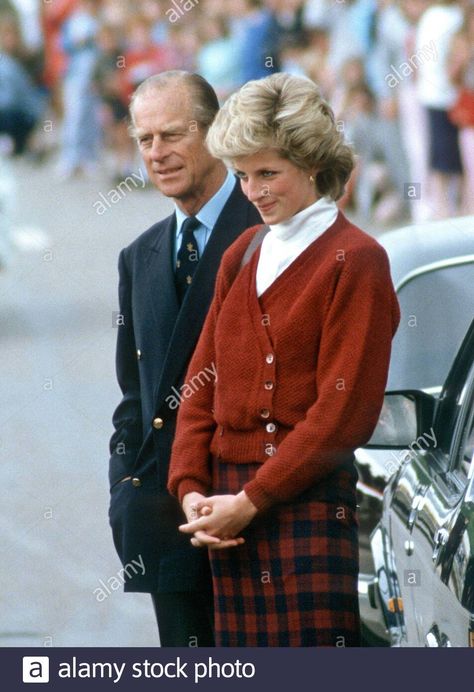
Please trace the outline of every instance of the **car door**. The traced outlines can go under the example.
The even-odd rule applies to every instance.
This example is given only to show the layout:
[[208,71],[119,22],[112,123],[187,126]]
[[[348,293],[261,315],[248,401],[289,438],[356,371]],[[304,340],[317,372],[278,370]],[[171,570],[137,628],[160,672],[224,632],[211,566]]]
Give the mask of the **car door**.
[[399,640],[401,645],[420,646],[419,631],[419,612],[420,600],[423,601],[423,613],[430,609],[429,592],[425,571],[421,558],[422,554],[414,531],[419,512],[423,509],[433,476],[440,474],[447,468],[447,458],[438,447],[435,427],[419,436],[403,459],[401,468],[391,485],[390,493],[387,497],[389,501],[389,510],[384,513],[385,520],[388,524],[388,528],[398,590],[401,596],[405,629],[404,637]]
[[405,631],[399,642],[414,646],[439,645],[445,643],[435,632],[436,615],[439,611],[440,589],[437,569],[441,569],[441,550],[448,542],[450,534],[454,538],[459,529],[458,519],[466,489],[466,472],[459,473],[459,464],[455,461],[462,452],[462,432],[468,425],[468,414],[471,404],[474,374],[473,362],[474,342],[474,322],[460,349],[441,393],[436,417],[430,430],[422,430],[401,458],[401,467],[391,484],[385,498],[384,522],[388,529],[398,589],[402,600]]
[[[417,512],[412,536],[413,546],[413,570],[418,570],[417,588],[413,587],[411,591],[411,601],[417,632],[417,642],[426,646],[469,646],[470,612],[474,613],[473,603],[472,564],[473,556],[472,533],[472,504],[467,496],[473,472],[474,426],[474,365],[471,366],[467,379],[461,384],[457,401],[458,412],[448,453],[449,463],[446,469],[441,471],[434,465],[426,466],[425,473],[428,486]],[[442,415],[438,421],[440,429],[445,423]]]

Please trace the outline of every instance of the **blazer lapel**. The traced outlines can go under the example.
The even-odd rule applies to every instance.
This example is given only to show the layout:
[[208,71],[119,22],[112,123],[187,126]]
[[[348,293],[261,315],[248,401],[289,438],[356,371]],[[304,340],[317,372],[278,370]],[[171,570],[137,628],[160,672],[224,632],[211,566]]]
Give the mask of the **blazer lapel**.
[[174,280],[174,275],[172,263],[173,243],[173,234],[175,227],[175,218],[174,214],[165,221],[166,225],[151,245],[142,249],[144,256],[145,277],[151,309],[155,323],[155,327],[152,331],[159,335],[158,343],[163,344],[163,360],[167,351],[168,344],[172,336],[179,309]]
[[156,404],[159,408],[164,397],[168,395],[171,387],[177,383],[182,376],[194,349],[203,325],[207,310],[213,296],[216,275],[223,253],[246,228],[257,222],[254,215],[250,216],[252,208],[243,195],[240,189],[240,185],[237,181],[232,193],[218,218],[197,268],[191,285],[182,304],[169,345],[168,352],[159,384],[156,391]]

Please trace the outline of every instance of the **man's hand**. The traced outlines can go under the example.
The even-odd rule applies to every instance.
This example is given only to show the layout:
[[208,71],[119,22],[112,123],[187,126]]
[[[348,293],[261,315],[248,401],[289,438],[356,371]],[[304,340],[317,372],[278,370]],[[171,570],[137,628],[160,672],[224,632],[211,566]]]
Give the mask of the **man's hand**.
[[[189,500],[187,506],[193,505],[199,517],[193,519],[186,513],[189,522],[178,528],[184,533],[195,534],[191,541],[196,546],[206,545],[211,549],[219,549],[238,546],[244,542],[244,538],[238,535],[251,521],[257,513],[257,509],[249,499],[243,490],[237,495],[220,495],[207,498]],[[190,492],[183,500],[187,500]]]

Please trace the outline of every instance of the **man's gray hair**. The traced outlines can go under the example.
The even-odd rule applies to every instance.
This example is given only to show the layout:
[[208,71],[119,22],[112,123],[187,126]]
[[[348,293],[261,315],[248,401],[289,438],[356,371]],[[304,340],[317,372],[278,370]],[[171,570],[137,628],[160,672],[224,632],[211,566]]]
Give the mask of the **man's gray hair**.
[[145,80],[137,87],[132,96],[129,107],[130,119],[129,131],[132,137],[136,137],[136,130],[134,118],[134,108],[138,99],[153,91],[158,91],[171,85],[176,86],[184,85],[188,90],[191,100],[194,118],[206,133],[220,108],[217,96],[213,88],[201,75],[183,70],[170,70],[153,75]]

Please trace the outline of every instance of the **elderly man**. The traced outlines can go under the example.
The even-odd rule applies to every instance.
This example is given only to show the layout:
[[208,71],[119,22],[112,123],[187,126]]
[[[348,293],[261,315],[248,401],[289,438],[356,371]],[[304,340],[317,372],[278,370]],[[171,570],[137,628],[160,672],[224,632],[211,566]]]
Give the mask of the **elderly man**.
[[242,231],[260,221],[255,209],[244,196],[236,179],[205,148],[205,135],[219,107],[213,88],[200,75],[179,71],[172,71],[153,76],[141,84],[133,95],[130,110],[133,130],[150,179],[159,191],[174,201],[175,210],[172,215],[152,226],[121,252],[119,260],[119,290],[120,312],[116,360],[117,374],[123,397],[113,416],[115,430],[110,443],[110,469],[111,501],[109,514],[115,545],[125,569],[125,591],[151,592],[157,618],[162,646],[213,646],[212,587],[207,552],[192,547],[189,541],[176,527],[186,520],[177,501],[166,492],[169,462],[178,406],[183,397],[192,395],[192,386],[213,386],[216,366],[211,363],[198,382],[183,385],[184,376],[212,298],[215,278],[222,254]]

